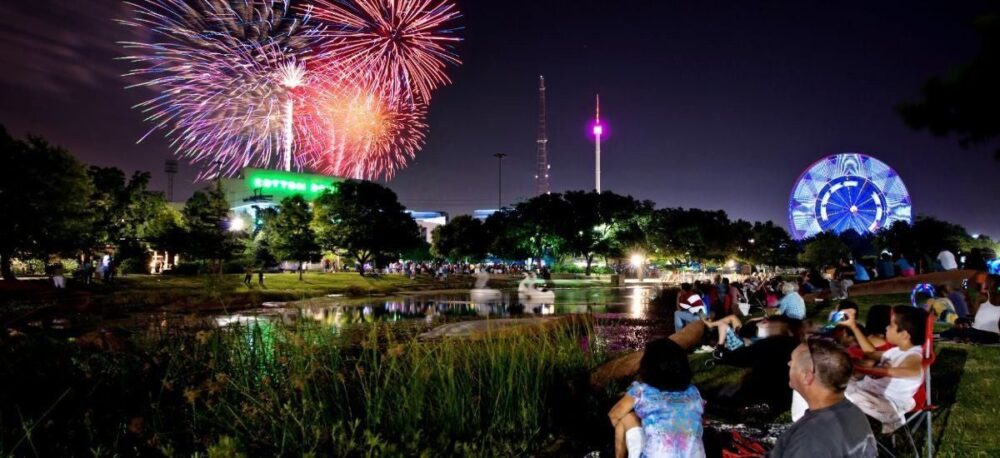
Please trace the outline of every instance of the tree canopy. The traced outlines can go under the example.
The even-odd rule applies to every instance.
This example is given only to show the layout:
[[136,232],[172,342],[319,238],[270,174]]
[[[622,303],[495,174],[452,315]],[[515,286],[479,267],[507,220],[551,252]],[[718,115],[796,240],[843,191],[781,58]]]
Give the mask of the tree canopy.
[[[975,24],[982,37],[982,47],[970,62],[953,69],[947,77],[931,77],[922,85],[922,98],[919,102],[899,104],[897,110],[907,125],[918,130],[926,130],[937,136],[956,135],[961,146],[966,147],[997,141],[1000,135],[1000,87],[997,83],[1000,79],[1000,14],[988,14],[978,18]],[[1000,147],[995,152],[995,158],[1000,161]]]
[[320,245],[323,249],[340,253],[354,259],[358,265],[359,273],[364,274],[363,266],[370,262],[377,266],[400,256],[402,252],[417,246],[420,242],[418,226],[398,201],[396,194],[389,189],[374,182],[347,180],[338,184],[336,191],[326,191],[314,201],[314,211],[313,226]]
[[310,261],[319,257],[320,249],[316,235],[312,228],[313,215],[309,203],[302,197],[298,195],[283,199],[276,213],[272,213],[264,219],[264,226],[263,230],[269,246],[277,258],[299,262],[299,280],[302,281],[302,265],[304,261]]
[[50,144],[41,138],[29,136],[25,141],[15,139],[0,125],[0,215],[4,215],[0,223],[0,272],[4,279],[14,279],[11,260],[15,257],[36,257],[45,259],[49,254],[71,252],[81,247],[92,228],[95,214],[87,200],[94,188],[83,165],[64,149]]

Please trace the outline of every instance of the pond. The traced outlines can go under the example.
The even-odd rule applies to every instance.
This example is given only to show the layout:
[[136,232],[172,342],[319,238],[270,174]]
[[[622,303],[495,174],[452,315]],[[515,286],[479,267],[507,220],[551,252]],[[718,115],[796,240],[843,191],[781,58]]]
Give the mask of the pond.
[[291,325],[305,321],[323,323],[336,333],[371,323],[395,323],[415,333],[423,332],[441,324],[459,321],[540,315],[593,314],[596,330],[613,352],[640,348],[646,340],[655,336],[666,336],[669,332],[668,313],[650,302],[663,290],[656,286],[642,285],[622,287],[592,286],[568,288],[554,288],[547,301],[535,301],[514,289],[492,290],[458,290],[401,294],[392,296],[353,298],[334,296],[310,299],[288,303],[265,303],[265,307],[233,313],[209,316],[215,326],[225,326],[263,321]]

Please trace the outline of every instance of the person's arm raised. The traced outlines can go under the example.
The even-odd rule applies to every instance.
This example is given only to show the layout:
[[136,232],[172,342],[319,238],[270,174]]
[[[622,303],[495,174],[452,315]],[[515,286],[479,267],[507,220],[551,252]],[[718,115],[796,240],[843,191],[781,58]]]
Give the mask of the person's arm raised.
[[848,309],[843,311],[845,315],[845,319],[837,324],[846,327],[851,330],[858,344],[864,352],[866,357],[868,358],[877,360],[881,358],[883,352],[877,351],[876,347],[870,342],[865,334],[861,330],[856,321],[856,315],[857,311],[853,309]]

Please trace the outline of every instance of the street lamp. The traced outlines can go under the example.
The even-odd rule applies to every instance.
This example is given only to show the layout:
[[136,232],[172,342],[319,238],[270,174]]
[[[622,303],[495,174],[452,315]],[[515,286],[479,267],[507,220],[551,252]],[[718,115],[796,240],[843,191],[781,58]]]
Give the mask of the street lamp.
[[496,153],[492,155],[498,159],[498,208],[497,206],[498,211],[502,209],[502,159],[508,155],[504,153]]

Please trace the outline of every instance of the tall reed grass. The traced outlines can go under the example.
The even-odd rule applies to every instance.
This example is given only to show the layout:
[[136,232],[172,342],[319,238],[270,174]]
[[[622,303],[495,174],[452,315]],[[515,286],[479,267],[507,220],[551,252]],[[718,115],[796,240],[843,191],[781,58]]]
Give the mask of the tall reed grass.
[[[54,399],[64,390],[70,390],[74,408],[45,409],[42,404],[33,409],[48,416],[44,419],[27,417],[29,422],[45,421],[64,426],[35,431],[4,424],[0,455],[31,453],[26,444],[43,444],[37,453],[130,453],[135,450],[157,450],[169,455],[208,452],[212,454],[357,456],[414,455],[430,456],[467,455],[509,456],[528,453],[537,448],[552,425],[553,396],[566,389],[568,380],[584,376],[603,358],[581,343],[593,340],[590,326],[565,326],[546,333],[507,335],[472,341],[456,339],[422,343],[393,331],[391,324],[373,324],[359,341],[317,324],[282,325],[263,321],[235,327],[189,331],[155,331],[136,337],[128,355],[111,355],[129,364],[102,363],[103,384],[122,387],[124,407],[110,395],[88,401],[87,384],[95,375],[66,377],[65,383],[49,383]],[[94,425],[64,417],[79,412],[81,404],[95,418],[114,418],[114,412],[123,411],[119,423],[92,432],[83,451],[77,443],[54,447],[59,430],[84,429]]]

